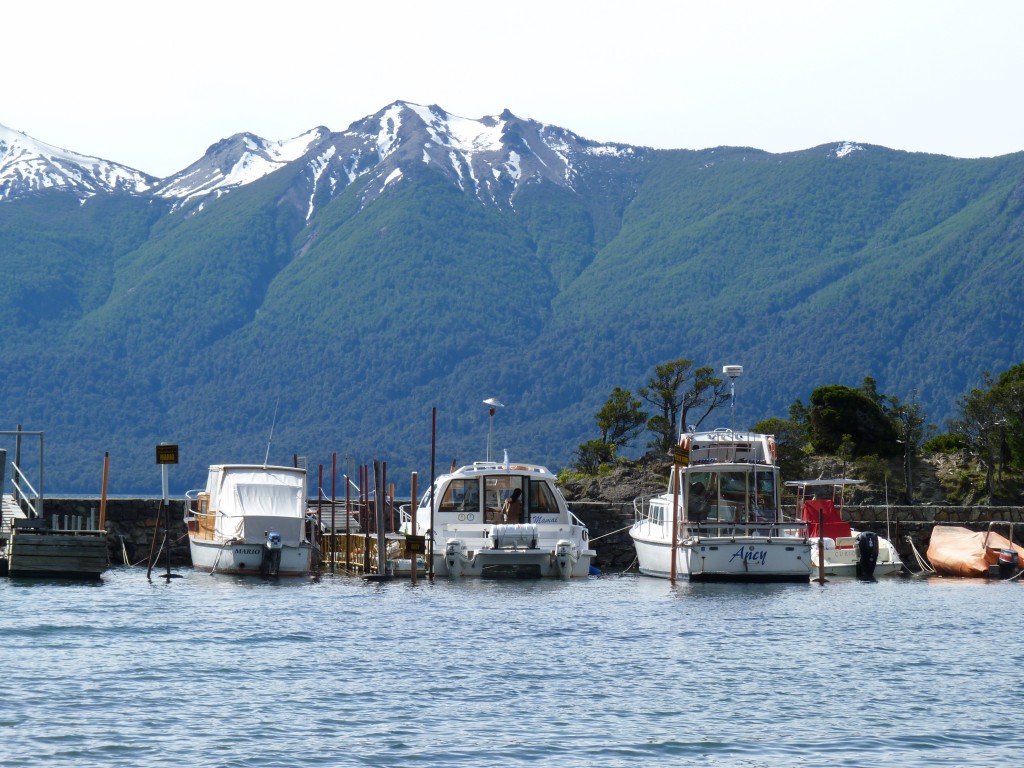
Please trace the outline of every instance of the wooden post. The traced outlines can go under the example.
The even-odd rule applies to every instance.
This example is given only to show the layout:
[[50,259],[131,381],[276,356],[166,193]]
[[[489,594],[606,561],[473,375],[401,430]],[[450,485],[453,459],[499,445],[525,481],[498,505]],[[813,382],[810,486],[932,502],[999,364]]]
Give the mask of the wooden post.
[[332,462],[331,485],[332,489],[331,498],[332,507],[331,522],[331,572],[335,574],[336,548],[336,452],[332,452]]
[[361,494],[363,499],[364,519],[365,517],[364,534],[363,571],[364,575],[369,572],[369,554],[370,532],[369,495],[369,488],[368,484],[369,476],[369,466],[364,464],[361,468],[362,475],[361,488]]
[[[410,534],[414,536],[418,535],[417,524],[417,474],[414,470],[411,475],[411,499],[410,506],[411,510],[410,529]],[[418,551],[406,552],[410,556],[411,576],[411,584],[415,585],[417,580],[417,559]]]
[[351,508],[350,485],[350,477],[346,474],[344,475],[345,491],[346,536],[345,539],[345,570],[347,574],[350,569],[350,530]]
[[391,524],[390,531],[393,532],[397,531],[395,516],[395,486],[393,482],[388,485],[388,495],[390,514]]
[[[375,514],[377,526],[377,576],[383,579],[386,575],[386,556],[385,533],[386,525],[385,516],[387,496],[386,486],[386,463],[374,460],[374,468]],[[382,504],[382,496],[384,501]]]
[[105,530],[106,505],[107,499],[108,478],[109,470],[109,452],[105,452],[104,457],[101,490],[101,495],[98,526],[98,530]]
[[428,577],[431,581],[433,578],[433,559],[434,537],[434,517],[435,501],[434,497],[435,487],[436,434],[436,407],[432,407],[432,414],[431,437],[431,468],[429,497],[430,509],[430,514],[427,545],[427,551],[428,557],[427,561]]
[[147,578],[150,578],[154,563],[154,556],[157,536],[160,529],[160,524],[163,508],[163,501],[161,500],[156,519],[148,562],[147,574]]
[[677,576],[677,553],[679,521],[679,486],[680,480],[679,465],[678,461],[674,461],[672,470],[673,474],[673,503],[672,526],[671,549],[670,582],[674,583]]
[[818,568],[819,572],[818,583],[822,584],[826,582],[824,571],[825,566],[824,562],[825,558],[823,517],[823,508],[819,508],[818,513]]
[[[317,516],[318,522],[322,519],[321,514],[321,504],[323,496],[323,465],[321,462],[318,466],[317,497]],[[321,550],[321,563],[323,553]],[[318,565],[318,571],[319,569],[319,563]]]

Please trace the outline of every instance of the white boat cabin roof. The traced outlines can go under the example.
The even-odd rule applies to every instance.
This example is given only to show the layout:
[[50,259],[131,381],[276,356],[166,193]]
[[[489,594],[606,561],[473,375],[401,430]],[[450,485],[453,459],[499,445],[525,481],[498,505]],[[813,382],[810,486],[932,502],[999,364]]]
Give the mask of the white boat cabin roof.
[[468,477],[499,474],[520,475],[527,475],[534,478],[542,478],[554,481],[556,476],[545,466],[532,464],[479,461],[469,465],[464,465],[453,471],[440,476],[438,480],[446,480],[454,476]]
[[687,452],[690,466],[723,463],[765,464],[774,465],[776,461],[776,447],[774,435],[731,430],[726,428],[704,431],[694,431],[683,434],[680,439],[679,448]]

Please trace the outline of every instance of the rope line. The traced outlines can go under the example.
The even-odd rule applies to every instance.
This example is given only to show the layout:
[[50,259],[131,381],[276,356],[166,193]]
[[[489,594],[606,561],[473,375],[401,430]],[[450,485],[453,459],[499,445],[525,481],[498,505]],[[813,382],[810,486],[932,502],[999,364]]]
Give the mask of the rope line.
[[905,537],[914,555],[921,573],[935,573],[935,571],[919,552],[910,536]]
[[589,541],[592,542],[597,541],[608,536],[620,533],[624,531],[628,530],[633,527],[633,523],[620,529],[595,537],[590,538]]

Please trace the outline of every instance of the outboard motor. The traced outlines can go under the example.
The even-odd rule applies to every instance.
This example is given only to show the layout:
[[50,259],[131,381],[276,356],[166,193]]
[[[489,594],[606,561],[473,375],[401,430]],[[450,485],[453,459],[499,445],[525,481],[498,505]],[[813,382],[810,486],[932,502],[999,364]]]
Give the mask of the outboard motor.
[[449,577],[453,579],[458,579],[462,574],[464,566],[468,561],[467,548],[465,544],[461,539],[447,539],[445,547],[445,561],[448,571]]
[[879,552],[878,535],[870,531],[858,533],[857,542],[858,558],[856,568],[857,578],[863,580],[871,580],[876,566]]
[[1014,576],[1018,570],[1019,558],[1017,551],[1012,548],[1005,548],[1000,550],[998,558],[998,569],[1000,579],[1006,580]]
[[555,547],[554,554],[555,567],[558,577],[563,580],[568,580],[571,578],[574,564],[572,541],[562,539],[557,542]]
[[279,575],[282,553],[283,544],[280,533],[273,531],[264,532],[266,537],[260,569],[263,575],[275,576]]

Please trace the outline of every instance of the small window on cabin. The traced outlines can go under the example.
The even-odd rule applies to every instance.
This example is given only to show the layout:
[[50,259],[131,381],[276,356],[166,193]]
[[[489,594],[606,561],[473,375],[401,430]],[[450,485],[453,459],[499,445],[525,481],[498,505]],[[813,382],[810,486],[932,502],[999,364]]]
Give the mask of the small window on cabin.
[[558,513],[558,505],[553,491],[546,481],[532,480],[530,483],[529,510],[530,515],[537,514],[549,515]]
[[756,493],[755,504],[752,511],[752,516],[756,522],[773,522],[777,520],[776,488],[774,475],[770,472],[764,472],[754,474]]
[[446,490],[441,502],[440,511],[479,511],[479,482],[475,479],[457,479],[451,481]]

